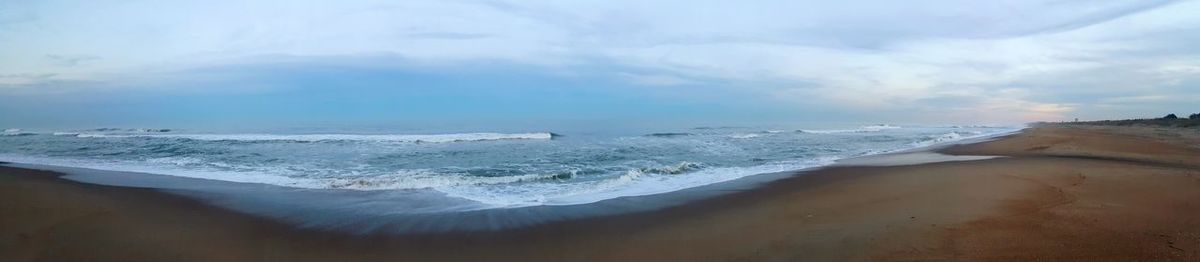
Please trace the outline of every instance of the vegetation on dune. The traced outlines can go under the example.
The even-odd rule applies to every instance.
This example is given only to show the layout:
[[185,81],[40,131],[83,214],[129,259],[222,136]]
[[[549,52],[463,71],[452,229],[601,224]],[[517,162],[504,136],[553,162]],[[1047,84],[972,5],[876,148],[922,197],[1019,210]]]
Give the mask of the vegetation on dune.
[[1195,128],[1200,128],[1200,113],[1189,114],[1188,118],[1180,118],[1174,114],[1169,114],[1160,118],[1135,119],[1117,120],[1084,121],[1082,122],[1064,122],[1060,124],[1098,125],[1115,126],[1153,126],[1172,127]]

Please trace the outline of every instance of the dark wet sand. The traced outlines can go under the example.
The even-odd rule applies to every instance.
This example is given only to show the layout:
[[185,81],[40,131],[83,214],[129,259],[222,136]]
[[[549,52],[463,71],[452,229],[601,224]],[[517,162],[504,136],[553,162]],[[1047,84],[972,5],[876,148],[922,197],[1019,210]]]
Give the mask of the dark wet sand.
[[283,224],[214,207],[189,199],[152,190],[83,184],[57,178],[59,174],[0,166],[0,256],[5,261],[65,261],[88,260],[125,261],[285,261],[374,260],[393,261],[468,260],[491,261],[738,260],[817,261],[840,260],[945,260],[1200,261],[1200,134],[1194,129],[1044,126],[992,142],[952,147],[942,151],[953,154],[1013,156],[1004,158],[891,167],[832,167],[773,182],[763,187],[657,211],[554,223],[519,229],[488,232],[399,236],[391,235],[361,236],[297,229]]

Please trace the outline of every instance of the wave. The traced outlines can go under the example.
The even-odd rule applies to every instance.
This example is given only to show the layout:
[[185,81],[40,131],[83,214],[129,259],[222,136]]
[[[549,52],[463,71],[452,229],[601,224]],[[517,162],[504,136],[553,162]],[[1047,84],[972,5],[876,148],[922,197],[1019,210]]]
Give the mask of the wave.
[[1,132],[0,131],[0,136],[23,136],[36,135],[36,133],[26,132],[22,132],[22,129],[11,128],[10,129],[6,129]]
[[160,164],[168,164],[178,166],[185,166],[189,165],[202,164],[206,163],[206,161],[202,159],[190,157],[162,157],[158,158],[152,158],[144,160],[149,163]]
[[145,134],[151,134],[172,132],[175,130],[162,128],[93,128],[95,129],[78,130],[62,131],[50,133],[51,134],[57,136],[97,137],[132,137]]
[[[172,158],[148,159],[143,162],[117,161],[102,161],[91,159],[79,159],[17,155],[0,153],[0,159],[11,162],[30,164],[83,168],[114,171],[131,172],[215,180],[243,183],[257,183],[299,188],[305,188],[320,189],[325,187],[308,179],[291,177],[271,172],[265,172],[261,170],[240,170],[235,172],[205,168],[197,168],[193,166],[198,163],[189,158]],[[212,166],[214,163],[205,163]]]
[[752,134],[736,134],[728,136],[731,138],[740,139],[746,139],[759,137],[762,135],[758,134],[750,133]]
[[614,198],[665,193],[728,181],[748,176],[808,168],[832,163],[832,158],[817,158],[791,162],[742,167],[716,167],[708,168],[698,163],[684,161],[676,165],[630,169],[620,175],[599,180],[581,181],[570,183],[541,183],[499,184],[486,187],[447,187],[434,189],[449,196],[473,201],[494,207],[513,207],[547,205],[562,205],[585,204]]
[[699,163],[685,161],[673,166],[653,168],[645,168],[633,169],[641,173],[660,174],[682,174],[700,169],[704,166]]
[[[324,188],[364,190],[428,189],[450,192],[461,190],[465,188],[478,188],[482,186],[526,186],[528,191],[537,186],[532,184],[518,185],[524,183],[550,182],[571,179],[577,175],[575,171],[571,171],[555,173],[533,174],[510,176],[473,176],[460,173],[452,173],[438,172],[427,169],[415,169],[411,170],[402,170],[386,175],[366,177],[318,179],[325,182]],[[699,163],[683,161],[678,164],[669,166],[630,169],[624,174],[604,182],[623,184],[630,182],[645,175],[680,175],[700,170],[704,167]],[[482,202],[495,203],[495,201],[484,200],[478,196],[468,198]],[[606,186],[600,186],[593,189],[601,189],[616,186],[611,184]],[[577,189],[587,191],[586,187]]]
[[162,129],[140,128],[97,128],[95,129],[84,130],[86,131],[101,132],[123,132],[144,133],[160,133],[171,132],[171,129]]
[[910,143],[910,146],[917,147],[922,147],[934,145],[946,142],[956,141],[980,137],[988,135],[983,132],[977,131],[967,132],[957,131],[955,132],[951,132],[938,135],[928,136],[923,140]]
[[655,137],[673,137],[688,136],[692,136],[696,134],[690,133],[651,133],[644,136]]
[[710,130],[729,129],[735,129],[740,128],[742,127],[730,126],[703,126],[699,127],[695,127],[691,129],[700,130]]
[[560,174],[531,174],[511,176],[472,176],[461,174],[435,172],[427,169],[417,169],[415,170],[401,170],[389,175],[351,178],[335,178],[327,180],[328,188],[364,190],[378,190],[442,188],[452,187],[497,185],[548,180],[558,180],[573,175],[568,173]]
[[548,140],[554,137],[553,133],[545,132],[537,133],[473,133],[451,134],[407,135],[324,134],[289,135],[271,134],[101,134],[85,133],[75,135],[82,138],[122,138],[139,137],[184,139],[208,141],[283,141],[306,142],[343,141],[386,142],[435,143],[505,140]]
[[877,124],[879,125],[864,126],[863,129],[872,129],[876,130],[889,129],[897,129],[901,128],[900,126],[896,126],[885,124]]
[[677,165],[657,168],[644,168],[632,169],[617,177],[599,181],[586,187],[557,187],[550,190],[541,199],[523,199],[500,196],[493,194],[462,194],[462,192],[454,192],[450,195],[483,203],[506,206],[551,205],[584,204],[620,197],[649,195],[665,193],[719,183],[754,175],[795,170],[830,164],[835,158],[820,157],[792,162],[781,162],[755,166],[735,167],[716,167],[706,168],[697,163],[683,162]]
[[802,129],[797,131],[803,133],[822,134],[849,133],[877,132],[885,130],[898,129],[903,128],[899,126],[888,125],[884,124],[879,125],[875,125],[865,126],[855,129],[845,129],[823,130],[810,130]]
[[1013,128],[1013,126],[988,125],[950,125],[952,126],[947,126],[944,128],[977,128],[994,129],[1009,128]]

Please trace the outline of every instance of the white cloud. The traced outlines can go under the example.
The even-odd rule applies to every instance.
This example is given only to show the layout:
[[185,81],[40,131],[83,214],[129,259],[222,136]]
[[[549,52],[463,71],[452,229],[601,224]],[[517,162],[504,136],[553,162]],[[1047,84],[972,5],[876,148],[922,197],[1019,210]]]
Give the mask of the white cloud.
[[[954,109],[967,116],[997,111],[1018,111],[1024,120],[1055,119],[1116,97],[1149,96],[1200,78],[1200,49],[1183,43],[1200,39],[1199,2],[1169,3],[1165,1],[1010,1],[987,3],[929,0],[925,1],[789,1],[742,3],[722,1],[578,1],[542,3],[491,1],[356,1],[345,2],[293,1],[280,5],[262,2],[142,1],[103,2],[44,1],[12,2],[0,7],[0,22],[0,75],[0,85],[18,85],[57,80],[94,80],[135,73],[156,73],[190,67],[220,65],[263,55],[326,56],[379,54],[439,65],[493,61],[561,68],[583,67],[601,62],[662,73],[610,72],[633,83],[652,86],[690,84],[712,79],[743,84],[737,86],[798,107],[819,106],[860,110],[920,110],[930,101],[954,102]],[[785,83],[780,85],[756,86],[760,82]]]

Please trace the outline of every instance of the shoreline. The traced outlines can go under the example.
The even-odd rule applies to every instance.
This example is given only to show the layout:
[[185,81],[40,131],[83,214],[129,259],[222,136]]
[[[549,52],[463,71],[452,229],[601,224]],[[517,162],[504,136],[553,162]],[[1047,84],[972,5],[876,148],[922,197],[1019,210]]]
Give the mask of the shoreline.
[[[1172,208],[1200,206],[1200,163],[1177,162],[1200,155],[1200,149],[1149,143],[1156,141],[1061,127],[1039,127],[985,142],[939,149],[950,154],[1001,155],[1009,157],[957,162],[942,162],[900,166],[830,166],[769,182],[751,190],[738,191],[659,210],[561,221],[515,229],[478,232],[411,235],[358,235],[290,227],[285,224],[207,205],[200,201],[146,189],[92,185],[47,177],[50,173],[0,167],[2,207],[27,216],[31,221],[3,217],[2,225],[28,225],[32,230],[12,229],[13,241],[1,244],[0,254],[51,260],[90,257],[138,259],[163,258],[205,260],[394,260],[398,259],[445,260],[485,259],[498,260],[591,260],[691,258],[703,260],[752,259],[870,260],[915,259],[1005,259],[1040,258],[1080,259],[1107,257],[1176,259],[1200,257],[1200,214],[1183,213],[1165,218],[1116,214],[1119,221],[1169,219],[1164,228],[1180,228],[1170,233],[1148,224],[1123,223],[1154,234],[1134,238],[1171,238],[1171,243],[1126,241],[1132,236],[1121,234],[1096,245],[1085,245],[1092,231],[1058,235],[1033,234],[1034,239],[1068,237],[1088,251],[1026,248],[1014,252],[993,246],[1025,244],[979,237],[994,237],[1008,241],[1015,230],[993,232],[997,226],[1040,224],[1007,221],[1065,207],[1101,196],[1087,190],[1073,192],[1083,176],[1102,185],[1097,191],[1112,192],[1111,183],[1135,185],[1143,182],[1154,191],[1138,192]],[[159,250],[100,249],[87,239],[142,243],[193,241],[193,245],[171,245]],[[63,229],[60,222],[47,228],[37,224],[58,221],[45,216],[61,215],[68,219],[72,210],[106,219],[83,218],[75,230]],[[1110,170],[1149,174],[1161,179],[1126,181]],[[1106,145],[1132,139],[1137,148],[1131,153]],[[24,243],[56,243],[59,250],[53,254]],[[56,232],[61,238],[37,241],[42,231]],[[144,231],[153,242],[141,242],[129,236]],[[194,239],[229,239],[231,244],[198,242]],[[1103,224],[1114,218],[1095,217],[1091,223]],[[179,229],[180,225],[204,228],[206,232]],[[1099,206],[1129,200],[1104,199]],[[1165,165],[1141,165],[1146,161]],[[1096,136],[1096,143],[1083,136]]]

